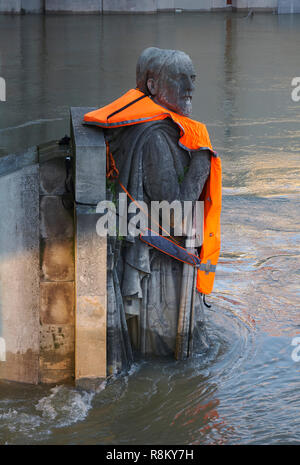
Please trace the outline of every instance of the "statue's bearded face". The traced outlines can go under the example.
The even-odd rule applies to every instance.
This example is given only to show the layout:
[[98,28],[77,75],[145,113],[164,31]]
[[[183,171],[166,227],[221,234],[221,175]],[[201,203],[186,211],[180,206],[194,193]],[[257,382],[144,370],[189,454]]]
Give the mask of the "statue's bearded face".
[[153,79],[152,86],[148,87],[152,95],[155,102],[172,111],[185,116],[190,116],[192,111],[192,96],[194,89],[194,83],[196,75],[193,65],[189,57],[185,55],[165,66],[161,71],[158,77]]

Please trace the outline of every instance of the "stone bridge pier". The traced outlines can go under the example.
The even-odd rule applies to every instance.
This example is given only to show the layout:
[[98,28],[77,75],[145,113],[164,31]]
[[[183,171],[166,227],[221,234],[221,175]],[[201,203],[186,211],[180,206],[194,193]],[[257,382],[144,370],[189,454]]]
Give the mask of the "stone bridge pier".
[[[106,186],[106,149],[102,129],[82,125],[83,115],[92,108],[71,108],[71,146],[60,145],[56,141],[0,158],[0,207],[1,211],[0,230],[0,379],[28,383],[71,383],[83,388],[94,389],[106,378],[106,267],[107,256],[106,239],[97,235],[95,226],[99,216],[96,212],[96,204],[105,198]],[[72,166],[75,188],[75,203],[67,181]]]

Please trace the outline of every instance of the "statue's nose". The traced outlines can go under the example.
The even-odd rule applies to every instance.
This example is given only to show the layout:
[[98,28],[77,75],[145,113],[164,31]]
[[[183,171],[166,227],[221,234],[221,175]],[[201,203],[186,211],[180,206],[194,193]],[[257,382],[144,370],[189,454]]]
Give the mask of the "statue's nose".
[[195,87],[193,80],[194,79],[190,76],[188,76],[187,79],[187,89],[192,92],[194,91]]

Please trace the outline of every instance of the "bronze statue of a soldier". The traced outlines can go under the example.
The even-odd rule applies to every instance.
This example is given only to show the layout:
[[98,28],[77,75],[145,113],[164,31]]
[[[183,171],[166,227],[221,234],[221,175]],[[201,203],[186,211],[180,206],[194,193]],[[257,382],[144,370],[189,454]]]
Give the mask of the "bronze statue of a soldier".
[[[86,121],[103,127],[110,156],[119,179],[113,181],[115,193],[126,192],[137,202],[142,201],[150,206],[152,201],[196,201],[201,199],[207,202],[205,212],[209,211],[210,203],[216,204],[212,179],[219,183],[218,165],[210,179],[212,165],[211,160],[217,155],[212,150],[205,126],[190,119],[192,108],[192,98],[196,74],[190,57],[182,51],[160,49],[151,47],[144,50],[138,60],[136,72],[136,89],[132,89],[123,99],[87,115]],[[109,237],[110,261],[111,265],[108,274],[108,373],[115,373],[129,367],[132,361],[132,349],[142,354],[166,356],[174,355],[178,335],[179,315],[182,298],[185,264],[147,244],[138,237],[128,235],[122,240]],[[193,293],[193,353],[203,353],[209,348],[209,340],[204,320],[202,292],[194,292],[195,281],[185,281],[188,295]],[[211,278],[215,268],[216,255],[211,255],[207,252],[207,258],[202,268],[203,280]],[[206,251],[214,249],[209,240],[219,241],[219,227],[216,223],[216,231],[204,233]],[[181,247],[185,246],[185,237],[174,237],[175,242]],[[216,219],[220,210],[218,205]]]

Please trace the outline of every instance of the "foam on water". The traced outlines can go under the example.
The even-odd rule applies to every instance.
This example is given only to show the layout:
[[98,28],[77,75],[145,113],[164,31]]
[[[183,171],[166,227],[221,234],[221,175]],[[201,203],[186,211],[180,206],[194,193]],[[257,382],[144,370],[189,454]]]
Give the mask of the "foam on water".
[[90,392],[81,392],[62,386],[57,386],[51,389],[51,394],[39,400],[35,406],[36,410],[41,412],[42,417],[51,421],[55,420],[53,426],[56,427],[68,426],[72,423],[79,421],[84,420],[90,410],[94,393]]
[[[87,417],[88,413],[92,406],[92,401],[95,393],[83,391],[78,391],[72,388],[60,385],[50,389],[49,395],[40,398],[34,406],[34,410],[28,404],[25,398],[19,401],[20,407],[9,408],[10,401],[6,399],[2,400],[0,404],[0,418],[1,424],[0,439],[0,443],[5,440],[6,436],[10,436],[9,433],[13,433],[19,437],[24,437],[28,438],[37,437],[41,439],[50,434],[53,428],[62,428],[83,420]],[[17,406],[16,401],[12,405]],[[37,414],[31,414],[35,410]]]

